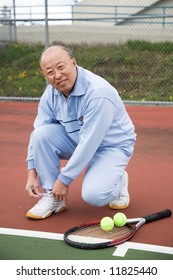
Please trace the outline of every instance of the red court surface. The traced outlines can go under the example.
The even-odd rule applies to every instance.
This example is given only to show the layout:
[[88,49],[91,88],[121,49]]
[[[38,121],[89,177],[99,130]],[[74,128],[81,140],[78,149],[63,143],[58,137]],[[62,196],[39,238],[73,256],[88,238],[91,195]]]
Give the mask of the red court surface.
[[[100,219],[105,216],[112,216],[117,212],[110,209],[106,206],[101,208],[94,207],[87,204],[81,199],[80,193],[83,173],[74,181],[70,187],[68,199],[68,207],[66,211],[58,214],[54,214],[50,217],[44,220],[32,220],[25,217],[25,213],[36,203],[36,200],[28,196],[24,190],[27,176],[26,157],[28,141],[32,126],[37,110],[38,103],[22,102],[0,102],[0,152],[1,156],[0,167],[0,227],[62,233],[70,227],[85,222],[92,220]],[[129,174],[129,189],[131,198],[131,202],[129,207],[123,211],[129,218],[142,216],[168,208],[173,210],[173,107],[155,107],[127,106],[127,109],[136,127],[137,139],[134,155],[130,162],[127,170]],[[168,218],[146,225],[133,237],[132,241],[136,242],[173,247],[173,216]]]

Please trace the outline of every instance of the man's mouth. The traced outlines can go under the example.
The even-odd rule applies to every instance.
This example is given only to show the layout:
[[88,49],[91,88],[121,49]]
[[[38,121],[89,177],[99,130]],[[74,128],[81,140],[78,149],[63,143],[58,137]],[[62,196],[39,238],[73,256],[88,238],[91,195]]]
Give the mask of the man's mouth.
[[59,86],[62,86],[66,83],[67,79],[64,80],[60,81],[57,83]]

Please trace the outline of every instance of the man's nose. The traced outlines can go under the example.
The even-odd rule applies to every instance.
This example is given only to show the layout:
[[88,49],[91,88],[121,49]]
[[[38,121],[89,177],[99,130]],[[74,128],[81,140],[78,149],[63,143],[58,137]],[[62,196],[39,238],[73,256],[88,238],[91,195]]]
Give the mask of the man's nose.
[[58,70],[56,68],[55,73],[55,77],[56,79],[60,79],[62,75],[62,73]]

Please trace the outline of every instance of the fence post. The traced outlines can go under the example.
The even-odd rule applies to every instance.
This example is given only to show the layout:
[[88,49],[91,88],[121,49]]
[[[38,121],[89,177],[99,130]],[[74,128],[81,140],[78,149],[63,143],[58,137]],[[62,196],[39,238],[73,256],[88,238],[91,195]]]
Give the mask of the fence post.
[[48,17],[48,0],[45,0],[45,50],[49,45],[49,32]]
[[166,11],[166,7],[163,7],[163,23],[162,21],[163,28],[165,25],[165,17]]
[[114,25],[118,24],[117,23],[117,6],[115,6],[115,20]]
[[13,27],[13,32],[14,30],[13,39],[12,37],[13,41],[17,41],[17,37],[16,26],[16,7],[15,0],[13,0],[13,20],[14,18]]
[[[48,48],[49,44],[49,32],[48,17],[48,0],[45,0],[45,49]],[[46,79],[46,86],[48,86],[48,82]]]

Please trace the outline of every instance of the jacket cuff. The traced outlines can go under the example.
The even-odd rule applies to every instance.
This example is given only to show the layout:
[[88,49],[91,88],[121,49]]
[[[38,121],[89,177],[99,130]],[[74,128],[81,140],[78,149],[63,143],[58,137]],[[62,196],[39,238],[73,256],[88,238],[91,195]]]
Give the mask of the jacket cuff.
[[73,180],[73,179],[70,178],[65,176],[61,173],[60,173],[58,177],[59,180],[63,183],[68,186],[69,185],[70,185]]
[[35,168],[34,164],[34,160],[30,160],[26,163],[28,164],[28,170],[33,169]]

